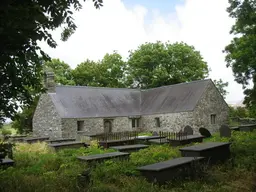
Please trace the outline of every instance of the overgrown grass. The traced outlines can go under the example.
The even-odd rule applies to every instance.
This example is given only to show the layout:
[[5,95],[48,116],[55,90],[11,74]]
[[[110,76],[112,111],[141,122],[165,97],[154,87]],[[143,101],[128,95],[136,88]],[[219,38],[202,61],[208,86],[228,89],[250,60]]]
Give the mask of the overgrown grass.
[[204,191],[211,192],[231,192],[235,191],[252,192],[256,184],[256,131],[252,132],[233,132],[231,138],[221,138],[217,135],[205,141],[228,141],[232,142],[231,149],[233,159],[225,164],[220,166],[209,167],[203,178],[199,178],[196,180],[190,180],[177,182],[172,182],[162,187],[148,182],[136,171],[136,167],[178,157],[180,156],[179,148],[172,148],[167,145],[153,145],[146,149],[141,150],[130,155],[130,159],[121,161],[115,160],[111,160],[98,164],[91,169],[91,183],[83,187],[78,184],[77,176],[87,168],[87,165],[78,161],[76,157],[82,155],[105,153],[114,150],[104,150],[94,145],[88,148],[72,149],[68,149],[55,153],[49,150],[45,144],[21,144],[17,145],[14,151],[15,167],[0,171],[0,191],[6,192],[19,191],[31,192],[34,191],[45,191],[49,192],[54,191],[69,191],[112,192],[168,192],[172,191],[179,192],[183,191],[196,192]]

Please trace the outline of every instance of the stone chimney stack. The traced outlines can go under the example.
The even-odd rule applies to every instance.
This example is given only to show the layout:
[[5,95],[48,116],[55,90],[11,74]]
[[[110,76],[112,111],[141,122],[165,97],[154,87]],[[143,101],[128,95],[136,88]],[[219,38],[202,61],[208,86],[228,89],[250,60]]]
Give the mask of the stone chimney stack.
[[48,93],[54,93],[55,91],[55,84],[54,73],[52,72],[45,72],[44,76],[44,80],[45,88],[46,88]]

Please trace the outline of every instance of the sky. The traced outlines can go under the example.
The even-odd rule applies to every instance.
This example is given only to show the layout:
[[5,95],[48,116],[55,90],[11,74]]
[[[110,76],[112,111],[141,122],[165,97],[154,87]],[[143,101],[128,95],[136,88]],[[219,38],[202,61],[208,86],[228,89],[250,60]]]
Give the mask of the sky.
[[53,37],[57,40],[58,46],[56,49],[49,48],[45,43],[39,43],[43,50],[53,58],[57,58],[69,64],[73,68],[87,59],[97,60],[102,59],[105,54],[116,51],[122,55],[125,60],[128,56],[128,51],[136,49],[141,44],[147,42],[155,42],[159,40],[164,42],[169,41],[172,43],[182,41],[195,47],[201,54],[211,70],[209,78],[214,79],[221,79],[225,82],[230,82],[227,91],[229,92],[226,98],[227,103],[232,104],[240,102],[244,99],[242,86],[236,83],[233,76],[231,68],[226,68],[225,55],[222,51],[232,38],[229,32],[234,22],[229,16],[225,9],[228,7],[228,0],[107,0],[103,0],[104,5],[100,10],[96,10],[90,0],[86,0],[83,4],[83,9],[73,15],[75,22],[78,28],[74,34],[65,42],[59,41],[61,29],[58,29],[52,33]]

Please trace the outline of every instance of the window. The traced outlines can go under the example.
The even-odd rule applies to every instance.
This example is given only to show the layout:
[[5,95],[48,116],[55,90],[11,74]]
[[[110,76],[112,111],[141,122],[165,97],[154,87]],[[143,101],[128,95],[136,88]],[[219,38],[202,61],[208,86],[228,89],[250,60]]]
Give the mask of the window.
[[215,124],[216,122],[216,114],[212,114],[211,117],[211,124]]
[[77,131],[83,131],[84,125],[84,121],[77,121]]
[[155,118],[156,123],[156,127],[160,127],[160,118],[158,117]]
[[140,127],[140,119],[138,118],[133,118],[132,121],[132,128],[136,128]]

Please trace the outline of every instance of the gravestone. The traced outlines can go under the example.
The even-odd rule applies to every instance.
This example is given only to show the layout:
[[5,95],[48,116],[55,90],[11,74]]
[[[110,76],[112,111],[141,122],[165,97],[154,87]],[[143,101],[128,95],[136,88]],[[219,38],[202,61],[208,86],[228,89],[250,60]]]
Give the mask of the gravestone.
[[210,131],[205,128],[201,127],[200,129],[199,127],[199,131],[201,135],[206,137],[207,138],[212,136],[210,132],[208,132]]
[[158,136],[158,134],[155,130],[152,134],[152,136]]
[[220,130],[219,128],[220,133],[220,137],[231,137],[231,131],[229,127],[230,126],[225,125],[221,125]]
[[186,127],[185,125],[184,132],[188,134],[186,135],[193,135],[193,130],[191,126],[187,125]]

